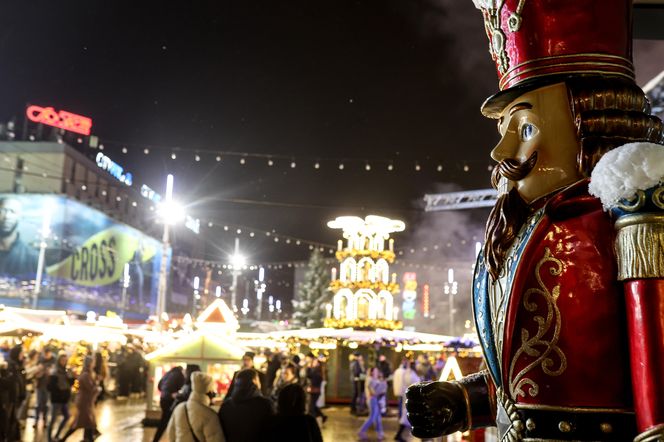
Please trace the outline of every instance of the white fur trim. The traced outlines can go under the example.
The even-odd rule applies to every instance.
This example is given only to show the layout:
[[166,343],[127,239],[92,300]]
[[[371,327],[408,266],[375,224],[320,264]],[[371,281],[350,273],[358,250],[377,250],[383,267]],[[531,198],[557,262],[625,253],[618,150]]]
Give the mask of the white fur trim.
[[646,190],[664,181],[664,145],[640,142],[626,144],[607,152],[599,161],[592,172],[589,192],[600,199],[605,209],[608,210],[613,207],[622,199],[633,197],[638,190]]

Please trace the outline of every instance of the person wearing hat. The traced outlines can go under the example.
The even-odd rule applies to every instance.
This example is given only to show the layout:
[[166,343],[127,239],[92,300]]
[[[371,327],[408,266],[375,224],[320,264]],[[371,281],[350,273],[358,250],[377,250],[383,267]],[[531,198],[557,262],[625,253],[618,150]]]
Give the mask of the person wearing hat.
[[242,365],[240,370],[234,372],[229,388],[225,396],[229,398],[231,397],[235,387],[235,380],[237,375],[240,371],[244,369],[254,369],[257,373],[261,386],[260,391],[263,396],[267,397],[270,386],[268,386],[265,378],[265,374],[259,370],[255,369],[254,362],[255,353],[250,351],[246,351],[242,358]]
[[[499,0],[474,0],[483,15],[491,54],[498,72],[500,91],[483,103],[482,114],[497,120],[500,140],[490,155],[498,163],[492,173],[492,184],[498,191],[498,200],[488,220],[483,251],[478,258],[473,283],[473,311],[487,370],[458,381],[417,384],[406,391],[407,409],[414,436],[428,438],[486,426],[497,426],[500,440],[648,441],[664,440],[664,383],[660,382],[664,363],[664,266],[664,204],[664,154],[662,121],[651,115],[647,98],[635,83],[631,54],[631,0]],[[616,350],[630,347],[630,357],[616,358]]]
[[209,375],[197,371],[191,373],[191,392],[188,399],[175,407],[168,423],[167,432],[169,442],[222,442],[226,440],[219,421],[214,410],[210,407],[210,398],[208,394],[213,391],[213,380]]

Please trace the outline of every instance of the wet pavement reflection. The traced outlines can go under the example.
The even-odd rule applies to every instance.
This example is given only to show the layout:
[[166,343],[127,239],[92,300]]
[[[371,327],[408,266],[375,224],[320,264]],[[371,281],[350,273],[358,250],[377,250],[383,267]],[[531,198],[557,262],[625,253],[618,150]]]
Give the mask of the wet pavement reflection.
[[[102,434],[96,442],[124,442],[128,441],[145,442],[151,442],[156,428],[143,426],[142,421],[145,416],[145,401],[141,399],[131,399],[124,401],[118,401],[109,399],[98,404],[96,412],[98,428]],[[354,416],[349,413],[348,407],[332,406],[323,411],[330,417],[322,428],[323,437],[325,441],[357,441],[357,432],[365,420],[364,416]],[[47,442],[46,429],[40,424],[37,428],[33,428],[34,420],[29,417],[22,441]],[[397,416],[384,417],[383,422],[386,440],[393,440],[398,426]],[[83,430],[79,430],[67,440],[74,442],[82,441],[83,435]],[[370,441],[379,440],[374,432],[370,431],[368,435]],[[406,436],[406,440],[418,441],[418,439]],[[164,437],[161,441],[165,442],[168,438]],[[396,413],[396,409],[390,411]]]

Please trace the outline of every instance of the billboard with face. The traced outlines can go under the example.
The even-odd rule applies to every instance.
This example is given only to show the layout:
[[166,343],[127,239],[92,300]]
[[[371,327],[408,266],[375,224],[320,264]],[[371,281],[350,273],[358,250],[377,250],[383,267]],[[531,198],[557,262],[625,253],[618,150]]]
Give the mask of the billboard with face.
[[0,303],[17,306],[31,306],[33,302],[40,254],[43,258],[42,282],[38,300],[38,307],[75,310],[84,312],[88,310],[126,312],[127,317],[142,318],[154,312],[162,250],[161,243],[137,230],[114,220],[101,212],[65,197],[54,195],[20,194],[0,194]]

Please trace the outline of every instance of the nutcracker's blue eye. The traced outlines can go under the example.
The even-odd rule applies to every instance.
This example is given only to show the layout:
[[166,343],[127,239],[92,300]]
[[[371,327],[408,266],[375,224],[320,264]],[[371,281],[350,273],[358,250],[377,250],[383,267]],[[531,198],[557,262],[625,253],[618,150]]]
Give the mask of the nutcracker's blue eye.
[[529,123],[526,123],[521,126],[520,133],[520,137],[522,141],[528,141],[532,139],[535,134],[536,130],[535,126]]

